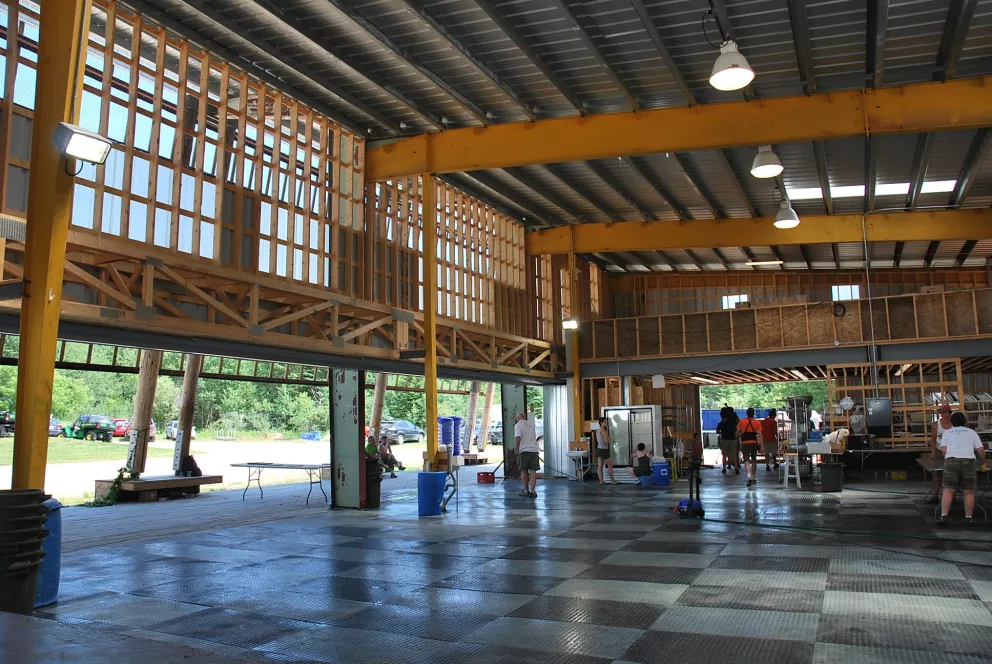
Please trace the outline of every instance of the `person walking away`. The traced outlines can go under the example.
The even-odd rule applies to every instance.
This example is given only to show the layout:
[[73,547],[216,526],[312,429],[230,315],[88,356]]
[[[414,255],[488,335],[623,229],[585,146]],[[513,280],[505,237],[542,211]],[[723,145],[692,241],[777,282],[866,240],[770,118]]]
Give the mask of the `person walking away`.
[[377,449],[380,461],[385,470],[389,470],[391,479],[397,477],[394,469],[397,468],[402,471],[406,468],[398,461],[393,454],[387,436],[382,434]]
[[[942,460],[942,453],[940,449],[943,434],[952,428],[951,421],[952,407],[947,404],[942,404],[939,409],[939,418],[932,424],[931,439],[931,457],[938,466]],[[934,468],[933,479],[932,495],[929,502],[933,504],[940,502],[940,491],[943,475],[943,470]]]
[[538,439],[535,424],[529,420],[526,413],[522,412],[517,415],[517,420],[514,426],[514,434],[518,455],[518,463],[521,473],[521,478],[523,482],[523,490],[518,494],[522,497],[537,498],[536,488],[537,474],[540,467]]
[[604,416],[598,419],[599,427],[596,432],[596,437],[597,443],[596,454],[598,462],[597,475],[598,473],[599,484],[603,485],[606,483],[604,477],[604,465],[608,470],[611,484],[616,484],[610,446],[611,446],[611,440],[608,428],[608,418]]
[[725,413],[717,426],[717,430],[720,440],[720,445],[723,461],[722,475],[727,473],[727,468],[732,464],[735,468],[735,474],[740,475],[739,447],[736,424],[729,414]]
[[743,455],[748,487],[753,486],[756,482],[757,455],[761,440],[761,423],[754,418],[754,408],[748,408],[746,412],[747,417],[738,423],[738,433],[740,438],[742,455]]
[[767,417],[761,420],[761,431],[762,445],[765,457],[766,465],[766,472],[771,472],[773,463],[775,471],[779,469],[778,455],[780,443],[779,439],[777,413],[776,409],[770,409]]
[[646,448],[644,443],[638,443],[636,451],[631,456],[631,460],[634,465],[628,468],[634,479],[639,479],[644,476],[649,476],[652,474],[651,461],[651,455],[646,452]]
[[965,525],[971,528],[975,502],[975,490],[977,469],[976,452],[984,470],[987,460],[985,448],[977,433],[966,426],[966,415],[961,412],[954,412],[950,418],[951,428],[941,435],[940,449],[944,456],[943,491],[941,507],[941,515],[937,526],[947,526],[949,509],[955,493],[959,488],[964,495]]

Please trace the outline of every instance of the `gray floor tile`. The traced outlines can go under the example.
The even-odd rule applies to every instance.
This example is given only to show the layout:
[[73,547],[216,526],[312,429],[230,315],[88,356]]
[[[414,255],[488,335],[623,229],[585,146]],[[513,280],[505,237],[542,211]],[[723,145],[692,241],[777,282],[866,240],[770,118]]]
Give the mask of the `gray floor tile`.
[[992,581],[970,581],[970,584],[981,601],[988,602],[992,602]]
[[525,576],[548,576],[562,578],[571,578],[589,569],[592,565],[585,563],[575,563],[548,561],[524,561],[504,559],[496,559],[484,563],[475,568],[475,571],[482,573],[492,573]]
[[619,657],[643,634],[643,630],[619,627],[510,617],[503,617],[466,635],[462,640],[472,643],[513,646],[524,643],[537,650],[578,654],[614,659]]
[[413,592],[385,599],[385,603],[404,606],[425,607],[433,610],[470,612],[491,615],[505,615],[534,599],[536,595],[523,595],[504,593],[492,593],[448,588],[426,587]]
[[533,618],[565,622],[575,622],[640,629],[648,629],[664,611],[664,607],[658,605],[619,601],[582,599],[569,597],[544,596],[538,598],[509,614],[514,617]]
[[827,590],[858,592],[916,595],[965,599],[980,599],[973,582],[962,580],[935,579],[924,577],[914,577],[842,573],[844,574],[828,574]]
[[930,578],[956,580],[963,580],[963,576],[956,565],[923,559],[873,560],[841,560],[835,559],[830,561],[830,572],[838,574],[870,574],[894,576],[903,576],[913,578]]
[[695,585],[791,589],[804,590],[825,590],[827,574],[823,573],[811,573],[741,570],[734,570],[728,574],[728,570],[707,569],[694,581]]
[[148,626],[149,630],[189,637],[203,641],[210,641],[247,648],[255,647],[279,637],[298,632],[304,632],[316,627],[310,623],[281,619],[227,609],[212,608],[208,610],[174,618]]
[[601,563],[590,567],[575,578],[592,579],[677,584],[692,584],[704,570],[696,568],[649,566],[611,565]]
[[808,613],[820,613],[823,601],[823,591],[776,588],[736,587],[724,587],[693,585],[679,597],[678,605],[719,608]]
[[909,602],[906,595],[833,591],[826,591],[824,598],[823,614],[860,615],[866,613],[882,616],[903,618],[937,622],[951,622],[992,627],[992,615],[982,602],[975,600],[970,600],[914,596]]
[[587,579],[571,579],[547,591],[545,595],[601,600],[616,600],[620,598],[634,602],[671,606],[689,586],[682,584],[668,584],[626,581],[610,581]]
[[903,617],[886,617],[874,615],[861,614],[857,615],[825,615],[820,618],[817,641],[865,647],[874,647],[961,654],[975,657],[992,658],[992,640],[987,627],[946,622],[936,622],[907,619]]
[[625,551],[618,551],[601,561],[605,564],[614,565],[643,566],[667,566],[692,567],[703,569],[707,567],[715,560],[716,556],[711,555],[684,553],[648,553]]
[[823,558],[800,557],[746,556],[734,556],[720,555],[708,568],[713,569],[758,570],[790,572],[823,573],[828,571],[830,560]]
[[619,539],[575,538],[555,537],[543,540],[538,546],[553,548],[584,550],[616,551],[624,547],[631,539]]
[[866,647],[828,643],[816,643],[811,664],[981,664],[987,661],[964,655],[874,647]]
[[814,613],[786,612],[713,608],[707,607],[676,606],[669,609],[652,625],[651,629],[669,632],[688,632],[700,634],[801,641],[812,642],[816,640],[818,615]]
[[715,664],[719,663],[790,664],[809,664],[813,654],[813,643],[754,638],[748,638],[655,631],[648,632],[625,653],[622,659],[647,664]]
[[60,603],[44,608],[46,613],[56,616],[69,616],[110,623],[133,628],[144,628],[156,623],[204,611],[209,607],[200,605],[150,597],[121,594],[105,594],[72,602]]
[[503,593],[540,595],[561,583],[562,579],[551,577],[511,575],[491,573],[471,572],[458,574],[449,578],[430,584],[434,587],[463,589],[494,593]]
[[263,615],[319,623],[328,623],[360,611],[373,605],[372,603],[343,599],[321,594],[311,594],[283,591],[267,591],[258,595],[236,598],[224,603],[223,607],[245,612],[251,612]]

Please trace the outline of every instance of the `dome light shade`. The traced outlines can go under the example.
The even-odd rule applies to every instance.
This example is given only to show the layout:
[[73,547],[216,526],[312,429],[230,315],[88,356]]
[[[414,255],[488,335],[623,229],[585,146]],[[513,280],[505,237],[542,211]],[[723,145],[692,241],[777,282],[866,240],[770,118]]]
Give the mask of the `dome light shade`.
[[774,226],[779,229],[791,229],[796,227],[800,224],[800,220],[798,216],[791,206],[790,202],[786,200],[781,203],[781,207],[775,218]]
[[755,76],[745,57],[739,52],[736,42],[729,41],[720,48],[721,53],[715,62],[709,81],[712,87],[722,91],[732,91],[742,89],[751,83]]
[[784,168],[781,162],[770,145],[761,145],[753,161],[751,171],[752,176],[760,179],[773,178],[778,176],[783,172]]

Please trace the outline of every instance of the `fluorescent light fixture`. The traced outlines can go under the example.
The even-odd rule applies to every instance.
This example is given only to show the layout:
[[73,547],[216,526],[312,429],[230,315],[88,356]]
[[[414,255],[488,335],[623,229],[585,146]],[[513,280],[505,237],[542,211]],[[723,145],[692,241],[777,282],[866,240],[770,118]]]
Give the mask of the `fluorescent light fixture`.
[[946,193],[954,191],[957,181],[955,180],[944,180],[940,181],[924,181],[921,187],[921,193]]
[[562,320],[562,328],[565,330],[577,330],[579,327],[579,323],[578,319],[574,318],[568,318]]
[[789,201],[786,200],[781,203],[780,209],[775,218],[774,226],[779,229],[791,229],[797,227],[800,223],[799,217],[792,208]]
[[910,369],[913,365],[909,363],[902,365],[894,374],[894,376],[902,376],[906,371]]
[[690,376],[690,379],[699,382],[715,385],[719,385],[721,382],[713,380],[700,376]]
[[910,187],[910,183],[905,182],[903,183],[877,184],[875,188],[875,196],[900,195],[907,195]]
[[789,200],[805,200],[822,199],[822,189],[818,187],[814,187],[812,188],[808,188],[786,189],[786,194]]
[[774,178],[781,174],[784,169],[783,165],[770,145],[760,145],[752,164],[751,173],[753,177],[761,179]]
[[803,381],[810,381],[809,377],[802,372],[796,369],[789,369],[790,373],[791,373],[798,378]]
[[86,162],[97,164],[103,164],[108,157],[112,144],[110,140],[97,133],[72,124],[61,122],[57,125],[52,141],[64,156]]
[[777,265],[781,265],[785,262],[782,260],[759,260],[757,261],[747,261],[746,264],[748,266],[764,266]]
[[832,198],[844,198],[863,197],[865,193],[865,185],[852,185],[850,186],[845,186],[831,187],[830,190]]
[[755,78],[755,74],[749,65],[746,59],[739,51],[737,45],[734,41],[729,41],[720,48],[721,53],[715,61],[709,81],[712,87],[722,91],[732,91],[744,88]]

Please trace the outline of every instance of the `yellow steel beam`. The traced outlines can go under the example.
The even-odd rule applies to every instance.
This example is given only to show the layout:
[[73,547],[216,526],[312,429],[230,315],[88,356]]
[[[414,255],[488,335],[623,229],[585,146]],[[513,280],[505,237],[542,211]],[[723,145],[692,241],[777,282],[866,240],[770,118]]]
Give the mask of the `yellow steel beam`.
[[59,122],[72,122],[78,117],[79,99],[77,84],[82,78],[80,43],[88,35],[90,0],[63,0],[47,4],[40,18],[37,75],[37,97],[34,115],[23,278],[24,288],[20,321],[20,350],[18,370],[12,488],[44,488],[57,337],[67,236],[71,212],[73,183],[70,168],[53,143],[52,137]]
[[[780,230],[773,227],[773,218],[702,220],[686,222],[647,222],[589,223],[560,227],[528,233],[526,237],[526,253],[530,255],[551,254],[568,254],[573,248],[576,253],[673,250],[678,249],[862,242],[862,215],[848,215],[802,215],[800,225],[794,229]],[[869,241],[919,241],[980,239],[992,237],[992,207],[975,209],[882,213],[869,214],[865,219],[865,230]]]
[[423,320],[425,356],[424,364],[425,380],[427,454],[432,467],[436,469],[438,446],[437,363],[437,284],[437,188],[433,173],[426,172],[422,174],[423,256],[424,260],[423,275]]
[[366,178],[372,182],[425,172],[444,173],[548,163],[750,145],[772,144],[890,133],[913,133],[992,126],[992,77],[953,81],[735,102],[493,125],[481,128],[465,128],[415,136],[368,150],[366,157]]

